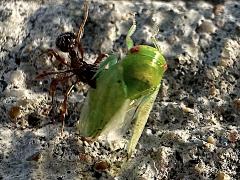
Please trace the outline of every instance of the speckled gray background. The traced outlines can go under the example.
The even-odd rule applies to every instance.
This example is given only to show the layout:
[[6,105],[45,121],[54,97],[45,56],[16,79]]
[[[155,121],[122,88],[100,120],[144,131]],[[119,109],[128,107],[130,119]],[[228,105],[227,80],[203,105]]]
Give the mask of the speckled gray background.
[[[44,53],[48,47],[55,47],[55,38],[63,32],[70,31],[76,32],[82,19],[82,1],[78,0],[66,1],[58,0],[54,1],[0,1],[0,113],[0,179],[114,179],[182,179],[186,180],[199,179],[216,179],[221,180],[240,179],[240,142],[239,138],[240,128],[240,6],[239,0],[189,1],[91,1],[88,20],[82,42],[85,49],[85,58],[90,64],[100,51],[108,53],[115,52],[123,55],[126,50],[124,39],[131,24],[129,13],[136,12],[137,30],[133,37],[136,44],[151,44],[150,37],[154,19],[159,23],[160,27],[157,38],[168,63],[168,69],[162,82],[162,86],[154,107],[139,143],[134,157],[125,163],[125,151],[119,147],[113,151],[106,142],[98,141],[91,143],[81,140],[75,133],[74,126],[79,117],[80,108],[87,90],[87,86],[80,85],[75,88],[69,99],[69,112],[66,118],[66,124],[64,135],[60,136],[61,122],[53,121],[47,114],[50,104],[50,98],[48,93],[50,77],[40,81],[35,80],[36,75],[46,70],[52,70],[57,67],[51,63]],[[61,88],[57,92],[57,103],[62,101]]]

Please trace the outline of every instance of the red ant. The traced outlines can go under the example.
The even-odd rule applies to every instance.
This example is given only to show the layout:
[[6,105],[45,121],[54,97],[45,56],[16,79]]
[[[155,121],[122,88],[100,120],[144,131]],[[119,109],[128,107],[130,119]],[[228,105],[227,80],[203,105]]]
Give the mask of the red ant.
[[[59,75],[55,78],[53,78],[50,84],[50,88],[49,92],[52,98],[52,104],[53,106],[53,101],[56,90],[58,83],[64,83],[69,79],[75,76],[77,80],[69,86],[64,94],[64,99],[60,109],[61,116],[62,128],[61,132],[63,133],[65,116],[67,112],[67,99],[72,89],[77,83],[82,82],[87,84],[93,88],[96,88],[96,79],[94,76],[96,73],[98,68],[97,64],[105,57],[108,55],[99,53],[97,58],[93,64],[88,64],[83,60],[84,56],[84,51],[80,42],[83,35],[85,23],[86,23],[88,15],[88,5],[85,1],[84,8],[84,18],[81,24],[77,35],[71,32],[67,32],[59,35],[56,40],[56,44],[57,50],[53,49],[48,49],[47,52],[51,59],[53,57],[68,69],[63,71],[50,72],[46,72],[37,76],[36,79],[40,79],[46,76],[55,74]],[[70,62],[69,64],[63,57],[59,55],[58,50],[63,52],[68,53],[69,58]]]

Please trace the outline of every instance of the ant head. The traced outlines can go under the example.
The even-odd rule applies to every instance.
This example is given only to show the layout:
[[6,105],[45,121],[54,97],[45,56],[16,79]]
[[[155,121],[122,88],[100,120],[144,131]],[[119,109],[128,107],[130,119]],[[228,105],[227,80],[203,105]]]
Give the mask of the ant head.
[[76,37],[74,33],[70,32],[66,32],[66,33],[61,34],[57,37],[56,42],[56,47],[63,52],[67,52],[69,51],[69,47],[70,49],[75,43],[75,41]]

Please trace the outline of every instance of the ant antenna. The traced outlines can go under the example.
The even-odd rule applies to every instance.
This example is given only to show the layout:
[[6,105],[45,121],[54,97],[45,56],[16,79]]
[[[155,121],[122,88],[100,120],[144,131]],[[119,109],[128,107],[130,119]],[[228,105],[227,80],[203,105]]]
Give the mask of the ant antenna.
[[87,20],[88,14],[88,12],[89,6],[87,1],[85,1],[84,6],[84,10],[85,14],[84,12],[84,17],[83,21],[80,26],[77,36],[76,41],[77,39],[77,43],[80,43],[80,41],[83,35],[84,31],[84,27]]

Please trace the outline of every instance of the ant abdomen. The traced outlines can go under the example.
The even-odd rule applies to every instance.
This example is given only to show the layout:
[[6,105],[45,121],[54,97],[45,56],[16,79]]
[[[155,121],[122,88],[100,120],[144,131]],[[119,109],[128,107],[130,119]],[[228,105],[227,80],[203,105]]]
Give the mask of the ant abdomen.
[[67,33],[63,33],[58,36],[56,40],[56,47],[63,52],[67,52],[69,51],[69,47],[70,48],[75,44],[76,36],[74,33],[70,32],[65,32]]

